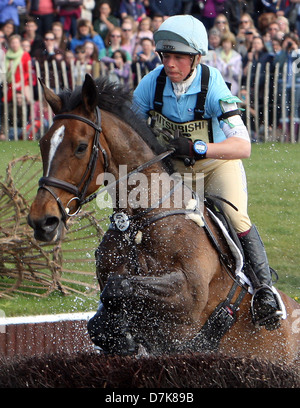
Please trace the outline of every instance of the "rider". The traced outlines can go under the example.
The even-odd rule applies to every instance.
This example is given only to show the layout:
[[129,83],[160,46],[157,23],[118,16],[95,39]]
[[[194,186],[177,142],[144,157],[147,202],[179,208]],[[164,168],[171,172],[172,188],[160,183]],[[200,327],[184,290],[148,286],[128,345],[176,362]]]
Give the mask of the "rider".
[[[280,311],[272,289],[272,279],[267,257],[263,244],[256,228],[249,219],[247,208],[247,191],[246,178],[241,159],[250,157],[251,145],[248,132],[241,118],[237,105],[241,101],[233,95],[217,69],[200,64],[201,56],[208,52],[208,41],[206,29],[199,20],[189,15],[176,15],[165,20],[154,34],[156,50],[160,55],[163,65],[158,66],[142,79],[134,92],[133,107],[146,118],[151,117],[151,124],[162,143],[175,149],[173,156],[176,168],[183,174],[189,173],[194,181],[197,173],[203,173],[205,194],[220,196],[233,204],[238,210],[225,203],[222,204],[223,210],[231,222],[241,242],[246,262],[251,265],[254,274],[248,274],[254,289],[252,308],[254,321],[270,330],[280,327]],[[166,134],[172,137],[166,142]],[[176,129],[181,131],[178,138],[178,132],[172,132]]]

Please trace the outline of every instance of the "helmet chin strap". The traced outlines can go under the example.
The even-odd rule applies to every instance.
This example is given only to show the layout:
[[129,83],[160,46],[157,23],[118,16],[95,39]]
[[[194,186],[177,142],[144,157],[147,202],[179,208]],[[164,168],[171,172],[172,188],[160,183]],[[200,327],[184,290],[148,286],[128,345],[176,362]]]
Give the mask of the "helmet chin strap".
[[192,57],[192,61],[191,68],[190,72],[182,82],[183,82],[189,79],[193,73],[195,68],[196,68],[200,61],[201,60],[197,61],[198,58],[197,58],[199,54],[197,55],[195,55]]

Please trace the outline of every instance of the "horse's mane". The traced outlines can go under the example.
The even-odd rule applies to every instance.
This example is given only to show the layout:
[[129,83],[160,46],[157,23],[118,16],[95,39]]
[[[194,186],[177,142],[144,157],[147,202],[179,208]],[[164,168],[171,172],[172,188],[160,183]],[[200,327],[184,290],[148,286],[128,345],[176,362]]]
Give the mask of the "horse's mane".
[[[132,110],[132,92],[128,92],[123,86],[110,82],[106,77],[96,78],[95,82],[98,92],[98,104],[99,108],[112,113],[132,127],[153,151],[157,155],[166,150],[157,140],[154,134],[149,127],[144,119]],[[82,104],[81,85],[72,91],[70,90],[64,90],[58,95],[62,101],[62,107],[61,112],[69,112]],[[170,164],[171,163],[165,162],[170,172],[171,171]]]

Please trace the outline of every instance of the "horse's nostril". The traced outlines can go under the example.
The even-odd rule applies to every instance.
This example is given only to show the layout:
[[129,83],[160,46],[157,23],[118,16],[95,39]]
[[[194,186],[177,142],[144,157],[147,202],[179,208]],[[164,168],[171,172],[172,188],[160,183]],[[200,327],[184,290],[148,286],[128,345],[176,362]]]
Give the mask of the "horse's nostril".
[[28,219],[28,223],[34,230],[38,230],[43,231],[48,233],[54,231],[58,226],[60,221],[58,217],[54,216],[46,216],[41,219],[32,219],[29,215]]
[[44,223],[44,227],[49,227],[47,228],[51,227],[55,226],[55,228],[58,224],[59,223],[59,219],[57,217],[53,216],[51,217],[47,217]]
[[40,219],[35,219],[30,217],[30,214],[28,217],[28,224],[33,228],[34,232],[34,237],[39,241],[44,241],[49,242],[55,239],[55,240],[60,239],[62,231],[62,226],[58,217],[54,216],[46,216]]
[[53,231],[57,228],[59,224],[59,220],[57,217],[53,216],[47,216],[49,217],[45,217],[39,226],[40,228],[41,229],[48,233]]

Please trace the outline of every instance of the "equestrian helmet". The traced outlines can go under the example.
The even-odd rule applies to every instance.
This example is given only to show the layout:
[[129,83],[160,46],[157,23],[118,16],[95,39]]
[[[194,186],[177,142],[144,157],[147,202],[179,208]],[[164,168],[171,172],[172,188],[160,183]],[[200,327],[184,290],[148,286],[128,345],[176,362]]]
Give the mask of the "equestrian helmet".
[[156,51],[158,52],[177,53],[193,55],[201,54],[202,55],[206,55],[208,51],[208,39],[207,32],[202,22],[190,15],[177,15],[169,17],[165,20],[154,34],[154,39],[156,46]]

